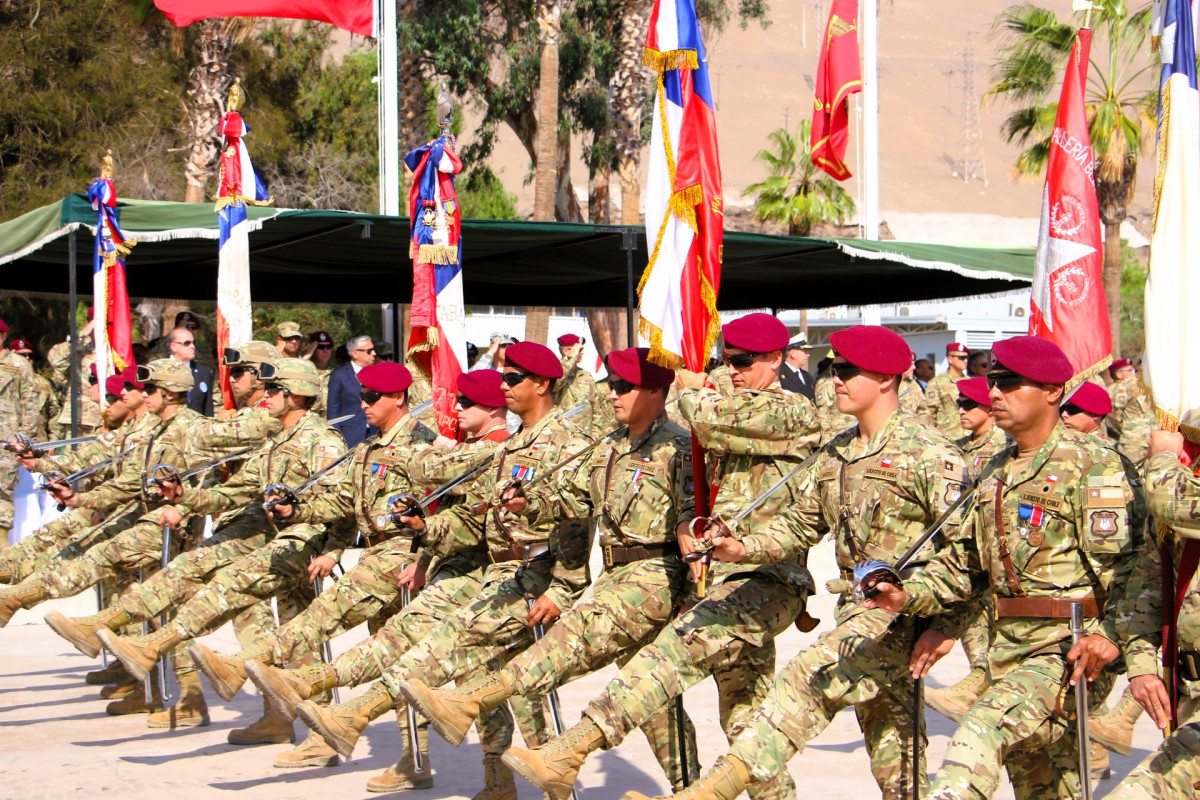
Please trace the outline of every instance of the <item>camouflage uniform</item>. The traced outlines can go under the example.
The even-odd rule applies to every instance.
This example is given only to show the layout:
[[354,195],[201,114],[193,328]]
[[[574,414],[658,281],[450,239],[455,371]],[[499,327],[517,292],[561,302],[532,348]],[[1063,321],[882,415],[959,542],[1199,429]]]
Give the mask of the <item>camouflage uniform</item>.
[[837,435],[848,428],[855,425],[858,421],[852,416],[843,414],[837,410],[835,389],[831,376],[825,375],[818,378],[814,388],[816,408],[820,431],[820,443],[824,444]]
[[1150,405],[1149,398],[1139,375],[1134,374],[1115,383],[1109,389],[1113,410],[1105,419],[1110,438],[1116,442],[1116,449],[1136,465],[1141,465],[1148,453],[1150,432],[1158,427],[1154,412]]
[[322,416],[326,416],[329,381],[333,371],[332,366],[324,369],[318,369],[321,383],[315,404],[312,408],[312,412]]
[[[1068,665],[1065,657],[1072,644],[1070,620],[1035,609],[1005,609],[1015,596],[1028,603],[1051,598],[1094,598],[1102,617],[1088,619],[1087,629],[1118,643],[1118,612],[1133,568],[1145,511],[1144,495],[1131,465],[1091,436],[1067,429],[1059,422],[1036,453],[1018,454],[1014,445],[996,457],[987,467],[970,516],[969,535],[955,541],[932,560],[923,573],[906,580],[906,612],[928,616],[990,587],[996,598],[996,631],[989,654],[989,685],[955,732],[930,796],[934,798],[991,797],[1006,766],[1017,798],[1076,797],[1080,792],[1075,726],[1053,712]],[[1099,698],[1108,694],[1115,671],[1108,668],[1091,688]]]
[[899,389],[900,409],[914,416],[921,416],[925,405],[925,396],[920,384],[913,378],[901,378]]
[[[1144,465],[1149,509],[1157,522],[1158,542],[1147,541],[1130,580],[1119,618],[1119,630],[1123,633],[1124,658],[1130,677],[1158,674],[1158,654],[1162,630],[1162,552],[1169,552],[1176,576],[1186,543],[1200,537],[1200,479],[1167,451],[1149,456]],[[1167,737],[1158,750],[1144,759],[1108,797],[1120,800],[1161,800],[1173,798],[1195,798],[1200,769],[1200,680],[1190,680],[1190,675],[1180,674],[1179,727]],[[1200,572],[1196,573],[1185,591],[1177,625],[1178,648],[1183,653],[1200,653]]]
[[[710,675],[717,681],[721,727],[731,739],[745,725],[753,709],[765,696],[775,669],[774,638],[801,616],[814,587],[802,552],[769,564],[736,564],[714,561],[710,569],[713,585],[703,599],[689,598],[695,605],[633,656],[606,688],[583,712],[604,734],[604,748],[615,748],[631,730],[660,715],[673,698]],[[707,452],[706,475],[713,492],[712,515],[728,520],[801,461],[816,443],[817,427],[813,405],[800,394],[785,392],[777,382],[765,390],[739,390],[726,395],[712,389],[684,389],[678,405]],[[798,493],[794,479],[769,498],[742,525],[752,530],[794,503]],[[796,787],[785,773],[776,780],[753,789],[755,799],[794,797]]]
[[930,379],[925,391],[925,418],[941,431],[947,438],[955,439],[962,433],[961,422],[956,403],[959,393],[956,384],[958,380],[965,379],[965,375],[956,377],[948,371]]
[[[803,491],[778,520],[742,538],[748,563],[771,562],[808,549],[832,529],[841,578],[827,586],[841,594],[834,627],[785,666],[733,745],[731,753],[743,762],[755,782],[787,774],[786,764],[845,707],[854,706],[872,764],[872,771],[884,798],[905,798],[912,793],[913,684],[907,665],[919,629],[915,618],[865,608],[850,599],[854,566],[869,560],[895,561],[959,495],[969,477],[958,450],[927,423],[897,410],[867,444],[859,441],[855,430],[838,437],[824,447],[817,461],[803,477]],[[923,555],[959,535],[957,521],[952,519]],[[952,619],[938,619],[933,625],[953,637],[960,623]],[[924,785],[926,777],[923,763],[917,778]],[[912,568],[919,568],[926,556],[918,555]]]
[[[70,367],[70,344],[69,339],[52,347],[47,355],[47,361],[52,370],[51,383],[60,395],[60,414],[50,422],[50,435],[55,438],[65,438],[70,435],[71,419],[71,400],[69,379]],[[95,357],[89,346],[80,348],[79,359],[79,378],[80,384],[79,403],[78,435],[88,435],[102,428],[103,421],[99,405],[88,396],[90,368],[95,361]]]
[[582,404],[588,404],[591,412],[585,412],[573,419],[579,420],[578,427],[597,436],[605,435],[617,426],[611,403],[607,401],[606,393],[598,387],[591,373],[579,366],[574,355],[561,357],[564,376],[556,381],[554,392],[554,404],[565,412]]
[[[5,434],[20,432],[36,439],[39,419],[37,415],[37,387],[32,369],[26,359],[0,345],[0,425],[4,428]],[[0,551],[8,547],[7,535],[13,524],[13,493],[18,477],[18,465],[13,453],[0,448],[0,532]]]

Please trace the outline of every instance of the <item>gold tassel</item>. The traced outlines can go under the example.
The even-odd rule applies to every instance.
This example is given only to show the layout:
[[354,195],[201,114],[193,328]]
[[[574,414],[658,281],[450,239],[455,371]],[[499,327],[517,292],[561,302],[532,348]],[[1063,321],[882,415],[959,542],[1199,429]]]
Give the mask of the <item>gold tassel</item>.
[[417,262],[439,265],[449,265],[458,263],[458,250],[457,246],[427,244],[422,244],[419,248],[416,258]]
[[699,184],[687,187],[672,194],[668,202],[668,206],[674,215],[688,226],[694,233],[698,233],[698,226],[696,218],[695,207],[703,202],[703,190]]
[[668,70],[685,69],[695,70],[699,68],[698,57],[696,50],[675,50],[662,52],[649,48],[644,48],[643,57],[643,65],[660,73]]

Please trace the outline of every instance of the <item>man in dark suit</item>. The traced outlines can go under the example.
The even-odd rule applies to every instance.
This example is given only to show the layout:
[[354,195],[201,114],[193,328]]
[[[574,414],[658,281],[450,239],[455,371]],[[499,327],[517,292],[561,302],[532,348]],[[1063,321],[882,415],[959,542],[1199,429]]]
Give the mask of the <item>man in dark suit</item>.
[[781,385],[785,390],[802,394],[810,400],[814,400],[815,380],[805,371],[809,361],[809,352],[807,348],[806,336],[802,333],[799,338],[789,343],[785,352],[785,360],[779,376]]
[[334,426],[341,431],[349,447],[354,447],[375,430],[368,425],[361,399],[361,385],[356,374],[363,368],[376,362],[375,348],[370,336],[360,335],[350,339],[346,346],[350,362],[334,370],[330,376],[327,400],[327,420],[351,414],[355,416]]
[[212,372],[210,368],[196,360],[196,345],[194,332],[186,327],[175,327],[169,334],[168,345],[170,357],[187,364],[193,376],[194,386],[187,394],[187,407],[205,416],[213,416],[214,407],[213,400]]

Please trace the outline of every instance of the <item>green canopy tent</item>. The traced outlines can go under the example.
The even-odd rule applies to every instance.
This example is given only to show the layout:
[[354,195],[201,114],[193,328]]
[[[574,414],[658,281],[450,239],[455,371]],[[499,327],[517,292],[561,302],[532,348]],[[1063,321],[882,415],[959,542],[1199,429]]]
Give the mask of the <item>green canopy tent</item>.
[[[719,306],[723,309],[776,307],[803,308],[924,300],[1003,292],[1029,286],[1033,275],[1034,249],[793,237],[726,232]],[[622,307],[628,303],[649,254],[643,229],[584,224],[467,220],[463,225],[464,290],[466,303],[485,305]],[[408,218],[333,211],[249,208],[252,297],[262,302],[380,303],[409,301],[412,286]],[[126,200],[120,203],[121,223],[129,239],[139,242],[127,260],[128,290],[132,297],[214,298],[216,291],[218,231],[212,205]],[[91,252],[96,215],[82,193],[0,224],[0,286],[13,291],[67,293],[72,249],[76,250],[74,280],[86,292],[90,288]]]

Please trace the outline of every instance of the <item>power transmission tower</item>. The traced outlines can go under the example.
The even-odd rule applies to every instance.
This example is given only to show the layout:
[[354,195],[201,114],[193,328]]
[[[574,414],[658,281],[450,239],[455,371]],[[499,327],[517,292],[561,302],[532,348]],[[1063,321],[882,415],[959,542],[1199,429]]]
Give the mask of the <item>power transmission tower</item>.
[[973,180],[981,180],[985,186],[989,185],[982,145],[982,134],[979,110],[980,103],[974,81],[975,63],[972,36],[969,31],[966,35],[966,44],[963,51],[962,78],[962,102],[960,114],[960,124],[959,159],[953,166],[952,175],[957,178],[961,177],[966,182]]

